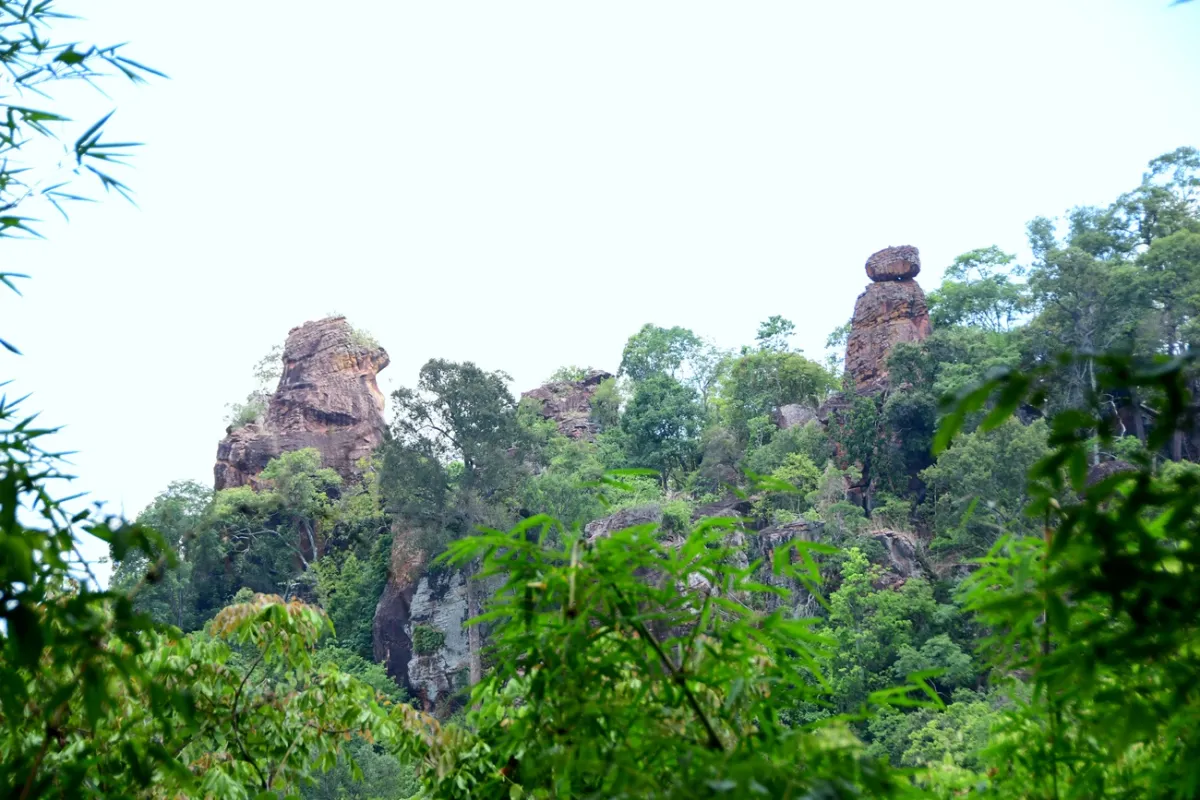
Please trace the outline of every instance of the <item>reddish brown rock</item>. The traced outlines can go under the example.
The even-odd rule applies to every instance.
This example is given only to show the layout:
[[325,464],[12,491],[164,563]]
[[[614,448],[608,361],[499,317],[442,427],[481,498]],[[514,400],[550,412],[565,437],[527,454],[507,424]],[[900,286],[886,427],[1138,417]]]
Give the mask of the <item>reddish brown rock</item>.
[[869,257],[866,263],[866,271],[872,281],[882,282],[913,279],[920,273],[920,261],[919,252],[916,247],[907,246],[889,247],[875,253]]
[[[887,379],[886,358],[897,343],[921,341],[930,334],[931,329],[926,298],[920,286],[910,278],[877,278],[889,269],[899,275],[920,270],[915,248],[891,248],[880,253],[893,253],[892,260],[881,260],[874,275],[869,261],[868,272],[874,280],[857,299],[847,344],[845,367],[859,392],[876,391],[885,388]],[[894,255],[899,251],[912,251],[910,256]]]
[[255,479],[270,460],[285,452],[314,447],[322,454],[322,463],[350,480],[357,476],[357,464],[383,441],[385,426],[383,415],[384,398],[377,385],[375,375],[390,363],[386,351],[357,334],[343,317],[329,317],[290,330],[283,352],[283,370],[277,390],[270,398],[265,421],[229,429],[218,447],[214,486],[218,490],[255,483]]
[[549,383],[530,391],[522,393],[522,399],[529,398],[540,402],[542,416],[555,422],[560,432],[571,438],[592,441],[600,429],[592,418],[592,400],[601,383],[613,377],[610,373],[600,370],[590,370],[581,381],[562,381]]

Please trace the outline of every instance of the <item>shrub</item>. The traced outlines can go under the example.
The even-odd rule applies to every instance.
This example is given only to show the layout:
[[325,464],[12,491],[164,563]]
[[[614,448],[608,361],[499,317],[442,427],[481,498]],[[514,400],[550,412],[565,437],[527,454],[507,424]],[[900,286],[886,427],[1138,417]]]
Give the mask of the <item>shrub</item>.
[[267,412],[267,402],[265,396],[257,392],[249,395],[244,403],[234,403],[227,406],[229,410],[226,419],[227,423],[235,430],[257,421],[265,416]]
[[413,651],[420,655],[426,655],[434,653],[442,647],[445,641],[445,633],[433,626],[422,624],[414,624],[412,634]]
[[685,500],[674,500],[662,505],[662,529],[667,532],[678,533],[685,533],[690,529],[693,510],[693,505]]

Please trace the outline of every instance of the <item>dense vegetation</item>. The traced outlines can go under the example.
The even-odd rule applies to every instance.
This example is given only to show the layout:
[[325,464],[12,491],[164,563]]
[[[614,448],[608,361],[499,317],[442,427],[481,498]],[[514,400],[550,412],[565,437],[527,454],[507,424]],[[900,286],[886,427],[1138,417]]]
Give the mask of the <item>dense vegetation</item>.
[[[930,300],[934,334],[891,352],[887,388],[856,395],[833,359],[821,364],[791,347],[793,323],[771,315],[748,345],[727,353],[691,330],[647,324],[628,338],[617,375],[591,397],[594,438],[569,439],[528,400],[517,402],[505,373],[434,358],[393,398],[390,437],[349,485],[311,449],[284,453],[263,471],[258,489],[172,483],[133,523],[72,510],[54,494],[62,461],[39,447],[47,433],[6,400],[0,404],[0,792],[11,797],[585,797],[809,796],[1194,797],[1200,789],[1197,531],[1200,485],[1194,345],[1200,334],[1200,151],[1184,147],[1152,161],[1142,183],[1103,208],[1073,208],[1060,226],[1045,217],[1029,223],[1030,264],[990,246],[959,256]],[[371,625],[396,535],[423,552],[427,569],[460,571],[487,588],[468,686],[451,703],[424,710],[374,660]],[[133,79],[150,72],[108,49],[52,48],[40,36],[51,10],[0,2],[18,64],[41,82],[107,65]],[[108,541],[115,569],[109,588],[99,587],[75,547],[80,530]],[[656,505],[660,521],[585,539],[582,526],[618,511]],[[230,414],[233,426],[259,419],[277,354],[256,369],[260,388]],[[50,137],[53,117],[15,106],[8,128]],[[419,624],[411,636],[417,653],[437,652],[448,632]],[[79,166],[106,154],[95,126],[74,146]],[[31,183],[11,204],[58,197],[61,185]],[[915,547],[915,563],[898,568],[886,546],[898,537]],[[784,426],[778,409],[795,404],[813,411],[807,424]],[[551,378],[578,381],[587,371],[565,366]],[[27,226],[17,215],[0,232]]]

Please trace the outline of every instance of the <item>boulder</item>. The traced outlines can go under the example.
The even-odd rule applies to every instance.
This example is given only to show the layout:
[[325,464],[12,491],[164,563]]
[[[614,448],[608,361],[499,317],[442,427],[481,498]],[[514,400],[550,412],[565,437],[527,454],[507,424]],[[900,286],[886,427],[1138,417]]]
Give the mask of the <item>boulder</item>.
[[920,260],[918,248],[911,246],[901,246],[899,247],[889,247],[875,253],[869,257],[865,265],[868,276],[872,281],[883,282],[914,279],[920,273]]
[[775,412],[774,419],[777,426],[781,429],[786,429],[794,427],[802,427],[817,417],[817,411],[809,406],[798,404],[789,404],[778,407]]
[[1086,485],[1090,487],[1114,475],[1127,472],[1132,474],[1137,472],[1137,467],[1130,463],[1119,459],[1115,459],[1101,462],[1090,467],[1087,474]]
[[899,585],[909,578],[923,573],[915,535],[904,531],[880,530],[867,534],[882,545],[885,552],[885,560],[883,565],[887,571],[880,581],[882,585]]
[[390,363],[387,351],[356,333],[343,317],[330,317],[291,329],[283,351],[283,370],[278,387],[270,398],[264,421],[227,429],[227,436],[219,443],[214,474],[216,490],[256,484],[256,478],[269,461],[285,452],[312,447],[320,451],[323,465],[337,471],[346,481],[358,478],[357,464],[383,441],[386,426],[383,417],[384,398],[377,385],[376,375]]
[[619,510],[611,515],[589,522],[584,528],[584,536],[587,541],[592,541],[598,538],[610,536],[614,532],[627,528],[645,524],[658,524],[662,522],[663,516],[661,507],[657,504],[648,505]]
[[613,377],[610,373],[600,370],[590,370],[582,380],[553,382],[523,393],[521,399],[528,398],[540,402],[542,417],[554,421],[560,432],[571,438],[593,441],[600,428],[592,419],[592,399],[602,382]]

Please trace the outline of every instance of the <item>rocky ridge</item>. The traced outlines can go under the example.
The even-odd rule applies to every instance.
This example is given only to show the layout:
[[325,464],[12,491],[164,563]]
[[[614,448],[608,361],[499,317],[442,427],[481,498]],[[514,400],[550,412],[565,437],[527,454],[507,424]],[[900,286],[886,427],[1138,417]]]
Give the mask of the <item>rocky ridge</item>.
[[589,370],[581,380],[552,382],[521,394],[521,398],[535,401],[540,404],[543,418],[554,421],[559,431],[570,438],[593,441],[600,428],[592,418],[592,401],[601,383],[613,377],[610,373],[602,370]]

